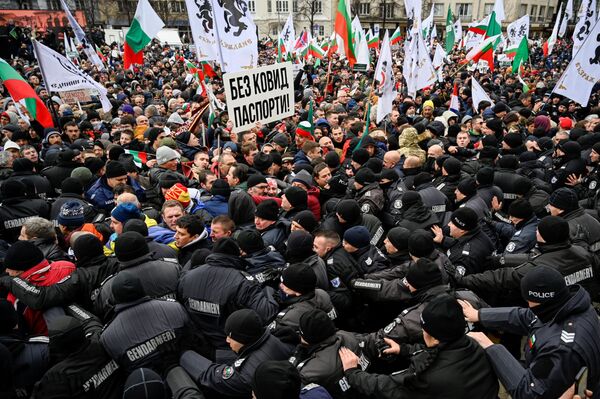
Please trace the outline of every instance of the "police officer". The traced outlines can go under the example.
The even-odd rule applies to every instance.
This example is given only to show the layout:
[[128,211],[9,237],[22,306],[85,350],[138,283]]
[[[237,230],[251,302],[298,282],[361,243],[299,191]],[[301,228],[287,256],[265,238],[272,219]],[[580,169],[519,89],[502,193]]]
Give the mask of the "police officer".
[[269,247],[266,247],[260,233],[254,229],[248,229],[240,231],[237,236],[236,240],[240,248],[240,252],[247,265],[246,271],[262,284],[267,283],[271,284],[276,277],[275,288],[279,284],[279,271],[284,268],[286,262],[283,255]]
[[506,212],[511,203],[517,198],[516,187],[517,182],[521,179],[527,179],[526,177],[518,175],[515,170],[518,168],[518,158],[514,155],[504,155],[498,162],[498,167],[495,171],[493,180],[493,184],[501,189],[504,196],[501,200],[502,204],[502,210]]
[[539,221],[530,204],[527,200],[521,198],[514,201],[509,208],[508,213],[511,225],[501,222],[492,222],[501,238],[506,238],[508,242],[505,249],[504,254],[514,254],[527,253],[536,246],[536,232]]
[[527,301],[529,308],[489,308],[476,311],[468,304],[461,302],[465,317],[472,322],[478,322],[486,328],[494,330],[509,330],[527,336],[527,343],[524,348],[525,356],[525,367],[517,360],[501,345],[495,345],[482,333],[470,333],[485,350],[489,360],[493,365],[499,379],[512,398],[559,397],[573,385],[582,367],[586,367],[588,372],[587,389],[595,393],[600,391],[600,339],[597,332],[600,328],[598,317],[592,306],[588,293],[579,285],[567,286],[564,276],[555,269],[545,266],[538,266],[527,273],[521,281],[520,287],[523,298]]
[[486,203],[477,193],[477,187],[475,179],[469,177],[460,181],[455,191],[456,201],[456,208],[466,207],[474,210],[479,218],[482,219],[490,216],[490,208]]
[[149,236],[148,227],[144,221],[140,219],[128,219],[123,226],[123,233],[130,231],[135,231],[142,235],[145,239],[151,254],[158,259],[164,259],[172,261],[177,260],[177,251],[168,245],[155,241]]
[[450,214],[451,208],[451,204],[446,195],[444,194],[435,187],[432,182],[433,178],[428,172],[420,172],[414,179],[414,190],[418,192],[424,205],[430,208],[436,214],[442,225],[445,225]]
[[383,238],[384,232],[381,221],[375,216],[368,214],[362,214],[360,207],[356,201],[351,199],[345,199],[338,203],[334,212],[327,216],[321,225],[320,229],[334,231],[342,238],[346,230],[352,227],[361,225],[366,227],[369,231],[371,235],[371,243],[377,246]]
[[403,227],[411,231],[419,229],[428,229],[435,225],[439,224],[439,220],[435,213],[430,208],[425,206],[419,193],[415,191],[406,191],[402,197],[402,202],[399,214],[398,215],[399,219],[396,225],[399,227]]
[[382,251],[370,242],[370,235],[368,230],[363,226],[355,226],[344,232],[343,243],[344,249],[354,258],[358,266],[359,273],[363,275],[389,268],[390,262]]
[[383,208],[384,202],[384,194],[377,181],[377,177],[370,168],[364,168],[360,169],[357,173],[354,180],[355,197],[363,214],[379,215]]
[[291,354],[290,346],[284,344],[271,334],[268,329],[264,328],[262,319],[256,312],[250,309],[240,309],[230,314],[224,325],[224,332],[228,344],[232,351],[236,354],[236,358],[230,363],[221,363],[218,357],[214,362],[193,351],[185,351],[180,358],[180,364],[199,385],[210,389],[221,395],[240,397],[248,397],[251,393],[251,384],[257,367],[268,360],[284,360]]
[[3,183],[0,187],[0,193],[2,196],[2,202],[0,202],[0,235],[6,241],[10,243],[17,241],[20,233],[21,227],[28,218],[34,216],[39,216],[44,218],[48,218],[50,209],[45,200],[38,198],[29,198],[26,191],[27,187],[23,182],[16,180],[11,180]]

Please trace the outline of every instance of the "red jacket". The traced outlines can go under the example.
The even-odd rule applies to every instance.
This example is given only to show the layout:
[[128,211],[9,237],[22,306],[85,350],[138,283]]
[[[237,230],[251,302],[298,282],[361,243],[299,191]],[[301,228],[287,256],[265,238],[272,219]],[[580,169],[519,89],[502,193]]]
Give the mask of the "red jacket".
[[[50,286],[62,280],[71,274],[75,269],[75,265],[67,261],[59,261],[51,263],[51,265],[45,258],[42,262],[19,275],[18,277],[31,283],[38,286]],[[43,315],[43,311],[31,309],[27,307],[22,314],[28,326],[30,335],[48,335],[47,327]],[[7,298],[16,308],[18,300],[12,294],[9,294]]]

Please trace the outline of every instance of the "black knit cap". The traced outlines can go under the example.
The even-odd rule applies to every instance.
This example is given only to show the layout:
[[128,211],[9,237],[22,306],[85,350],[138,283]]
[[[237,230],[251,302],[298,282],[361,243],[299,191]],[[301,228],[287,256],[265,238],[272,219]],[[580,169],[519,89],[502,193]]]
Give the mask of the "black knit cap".
[[280,399],[299,398],[301,389],[301,380],[299,371],[286,359],[281,361],[270,361],[262,362],[256,369],[252,383],[252,389],[257,399]]
[[273,162],[271,155],[262,152],[258,152],[253,158],[254,164],[253,164],[255,169],[261,172],[265,172],[272,166]]
[[236,239],[238,243],[241,250],[248,254],[252,254],[259,251],[264,250],[265,246],[263,239],[261,235],[257,230],[253,229],[248,229],[246,230],[242,230],[238,235]]
[[83,262],[87,260],[100,256],[104,254],[103,249],[103,244],[95,235],[91,234],[83,234],[77,238],[73,244],[72,248],[75,256],[78,262],[78,266]]
[[372,170],[368,168],[364,167],[366,168],[361,168],[357,173],[355,177],[355,181],[360,184],[364,186],[375,182],[377,181],[376,176]]
[[306,208],[308,200],[307,192],[303,189],[295,186],[291,186],[285,190],[284,194],[286,198],[293,208]]
[[119,261],[124,262],[132,260],[143,256],[149,254],[149,247],[144,237],[140,234],[133,231],[123,233],[116,238],[114,251],[116,256]]
[[456,175],[460,173],[462,165],[460,161],[454,157],[450,157],[444,161],[443,166],[443,167],[449,175]]
[[228,237],[224,237],[219,239],[214,243],[213,248],[213,253],[217,253],[234,256],[240,256],[240,248],[237,242],[232,238]]
[[286,258],[293,258],[300,257],[305,258],[309,256],[313,253],[313,244],[314,240],[313,236],[309,233],[303,230],[295,230],[290,233],[288,237],[287,248],[285,254]]
[[127,172],[123,164],[117,161],[110,161],[106,164],[106,168],[105,175],[108,178],[113,178],[127,175]]
[[561,301],[568,296],[569,292],[565,279],[561,273],[552,267],[546,266],[537,266],[529,271],[521,280],[521,292],[523,299],[532,302],[541,304],[550,302]]
[[25,271],[37,265],[44,260],[44,255],[40,249],[30,241],[18,241],[11,245],[5,254],[4,263],[5,268],[18,271]]
[[21,197],[26,195],[27,186],[22,182],[18,180],[9,180],[11,179],[3,181],[5,182],[0,186],[0,193],[2,194],[2,198],[6,199],[9,198],[14,198]]
[[213,182],[213,184],[211,190],[211,194],[214,195],[220,195],[228,199],[231,193],[231,189],[227,181],[227,180],[222,179],[218,179]]
[[151,369],[145,368],[138,368],[131,372],[124,384],[123,396],[122,399],[167,399],[167,392],[165,384],[160,375]]
[[259,217],[263,219],[273,221],[277,221],[279,212],[279,206],[276,201],[272,199],[268,199],[259,203],[257,207],[256,206],[255,216]]
[[70,193],[71,194],[76,194],[80,195],[84,193],[84,188],[82,184],[78,179],[70,177],[69,177],[62,181],[61,186],[61,192],[64,194]]
[[423,184],[430,183],[433,179],[432,175],[430,173],[426,172],[420,172],[414,177],[413,182],[413,186],[416,188],[422,185]]
[[227,336],[244,345],[252,344],[262,337],[265,331],[263,324],[258,314],[254,310],[248,309],[241,309],[232,313],[225,322],[224,331]]
[[13,161],[13,171],[16,172],[29,171],[33,171],[35,165],[32,161],[26,158],[18,158]]
[[417,191],[406,191],[403,195],[401,199],[402,203],[402,209],[406,210],[416,204],[422,204],[422,199],[420,195]]
[[466,323],[462,309],[455,298],[447,294],[443,294],[435,298],[428,303],[421,314],[421,327],[430,335],[441,342],[452,342],[464,336],[466,329]]
[[408,240],[408,249],[410,254],[418,258],[428,257],[434,250],[434,244],[432,235],[426,231],[422,229],[416,229],[410,236]]
[[146,295],[140,279],[131,272],[124,271],[119,273],[112,279],[111,292],[116,304],[133,302],[144,297]]
[[410,285],[416,289],[427,288],[442,284],[442,273],[436,264],[430,260],[425,258],[421,258],[415,262],[410,263],[406,276],[406,280]]
[[311,233],[318,227],[319,223],[312,212],[309,210],[305,210],[298,213],[292,217],[291,221],[297,223],[304,229],[308,232]]
[[381,181],[385,179],[389,180],[393,182],[397,181],[399,177],[397,171],[394,169],[387,169],[383,168],[379,176],[379,181]]
[[458,191],[467,197],[471,197],[476,194],[477,190],[477,186],[476,181],[471,177],[467,177],[469,178],[462,179],[459,183],[457,187]]
[[266,177],[260,174],[253,174],[248,177],[247,182],[247,187],[250,188],[256,186],[260,184],[267,184],[267,182]]
[[282,273],[282,283],[287,287],[301,294],[305,294],[315,290],[317,283],[317,277],[311,266],[305,263],[295,263],[286,268]]
[[328,315],[322,309],[314,309],[304,313],[300,318],[299,323],[299,329],[301,337],[310,345],[317,344],[334,335],[336,331],[335,325]]
[[491,146],[484,146],[481,150],[479,154],[479,159],[495,159],[499,156],[499,152],[498,148]]
[[358,148],[360,149],[355,150],[352,155],[352,161],[353,161],[361,165],[365,164],[368,160],[369,160],[370,156],[367,150],[363,148]]
[[336,151],[330,151],[325,155],[324,160],[328,167],[334,169],[339,167],[340,165],[340,158]]
[[[328,182],[329,188],[330,191],[334,194],[345,194],[347,190],[348,186],[348,179],[342,175],[340,174],[336,174],[330,178]],[[359,210],[360,212],[360,207]]]
[[569,225],[567,221],[560,217],[556,216],[547,216],[542,218],[538,225],[538,231],[541,237],[545,242],[547,244],[555,244],[567,242],[569,240],[570,234]]
[[504,142],[511,148],[515,148],[521,146],[523,143],[523,139],[520,133],[509,133],[504,136]]
[[566,212],[568,212],[579,208],[579,204],[577,195],[574,190],[564,187],[556,190],[550,195],[549,200],[549,204],[553,206]]
[[493,183],[494,179],[494,169],[490,167],[483,167],[478,171],[476,176],[476,180],[479,185],[489,185]]
[[451,217],[451,221],[454,225],[462,230],[470,231],[476,228],[478,224],[478,218],[476,213],[471,209],[466,207],[462,207],[452,213]]
[[352,199],[344,199],[346,200],[341,200],[338,204],[336,208],[336,212],[346,223],[350,224],[354,224],[358,220],[361,215],[361,211],[360,207],[356,201]]
[[529,201],[523,198],[519,198],[512,202],[508,210],[508,214],[513,217],[521,219],[527,220],[533,216],[534,212],[532,207]]
[[528,193],[531,189],[533,186],[533,184],[529,178],[524,177],[516,180],[514,184],[514,190],[515,194],[520,195],[524,195]]
[[126,232],[133,231],[137,232],[143,236],[147,238],[149,234],[147,225],[146,225],[145,221],[144,221],[140,219],[130,219],[126,221],[126,222],[123,226],[123,228],[122,233]]
[[395,227],[390,229],[387,235],[387,238],[396,250],[400,251],[408,249],[409,238],[411,234],[410,230],[403,227]]

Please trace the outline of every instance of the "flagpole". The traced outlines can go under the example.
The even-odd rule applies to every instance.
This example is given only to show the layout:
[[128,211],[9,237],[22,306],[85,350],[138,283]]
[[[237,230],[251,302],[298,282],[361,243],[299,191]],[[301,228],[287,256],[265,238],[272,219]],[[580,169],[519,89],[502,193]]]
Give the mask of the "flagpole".
[[215,12],[214,0],[210,0],[212,11],[213,9],[213,16],[214,30],[216,37],[218,46],[218,50],[220,59],[221,67],[221,72],[223,76],[225,66],[222,51],[217,19]]

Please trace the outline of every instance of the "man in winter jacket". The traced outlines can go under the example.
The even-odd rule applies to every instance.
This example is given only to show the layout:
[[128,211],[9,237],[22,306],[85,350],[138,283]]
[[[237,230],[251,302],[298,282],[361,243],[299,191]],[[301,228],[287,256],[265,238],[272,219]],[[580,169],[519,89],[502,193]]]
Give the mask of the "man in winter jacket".
[[586,367],[588,373],[586,389],[592,391],[596,397],[600,391],[600,339],[597,334],[600,324],[597,314],[593,308],[588,293],[579,285],[568,287],[564,277],[555,269],[544,266],[538,266],[527,273],[521,281],[520,287],[523,298],[527,301],[529,308],[490,308],[477,311],[462,301],[464,316],[471,322],[478,322],[486,328],[513,332],[517,334],[527,336],[527,343],[524,349],[525,365],[516,360],[502,345],[495,345],[482,333],[470,333],[484,349],[501,382],[511,396],[516,399],[547,397],[558,398],[574,384],[581,367]]
[[286,264],[284,257],[278,252],[273,250],[269,247],[266,247],[260,233],[254,229],[242,230],[237,236],[236,240],[240,248],[242,258],[246,261],[247,265],[246,271],[262,284],[269,283],[275,287],[279,284],[279,274]]
[[362,226],[356,226],[349,229],[344,233],[343,242],[344,249],[356,260],[360,274],[362,275],[386,269],[390,266],[389,260],[377,247],[370,243],[370,235],[368,230]]
[[279,207],[275,201],[270,199],[260,203],[256,208],[254,219],[254,224],[256,228],[260,233],[266,246],[270,246],[282,254],[285,250],[285,244],[288,227],[286,223],[279,218]]
[[253,394],[256,399],[294,399],[298,398],[303,399],[331,399],[331,395],[321,386],[312,383],[302,387],[301,378],[297,369],[287,361],[267,361],[258,366],[255,372],[252,386]]
[[185,215],[178,219],[176,225],[175,242],[178,249],[178,258],[179,264],[185,266],[190,259],[194,251],[198,249],[205,248],[210,249],[212,244],[209,237],[209,234],[200,218],[195,215]]
[[11,243],[17,240],[20,233],[21,227],[28,218],[36,216],[47,218],[49,214],[49,206],[46,201],[39,198],[29,198],[26,193],[27,188],[23,182],[15,180],[3,183],[0,188],[0,193],[3,199],[0,203],[0,236],[6,241]]
[[70,176],[73,169],[82,166],[82,163],[75,161],[76,155],[75,151],[69,148],[60,151],[58,155],[58,165],[47,167],[41,171],[41,175],[45,176],[50,182],[54,190],[60,190],[63,181]]
[[181,365],[198,384],[211,390],[222,396],[247,397],[251,394],[251,384],[257,367],[268,360],[285,360],[290,354],[291,350],[277,338],[271,335],[270,331],[263,327],[263,319],[252,309],[241,309],[232,313],[227,318],[224,325],[224,331],[228,345],[235,354],[235,360],[225,363],[218,359],[214,362],[195,352],[191,351],[184,352],[180,360]]
[[384,196],[383,191],[380,187],[375,175],[370,169],[365,167],[360,169],[357,173],[354,180],[355,197],[360,207],[363,214],[369,214],[378,216],[383,209],[384,201]]
[[145,200],[145,194],[143,189],[138,182],[129,177],[125,168],[120,162],[115,161],[111,161],[106,164],[106,173],[90,187],[86,193],[86,197],[97,207],[104,210],[109,211],[115,206],[115,201],[113,193],[113,189],[119,184],[128,184],[133,188],[138,199],[141,203]]

